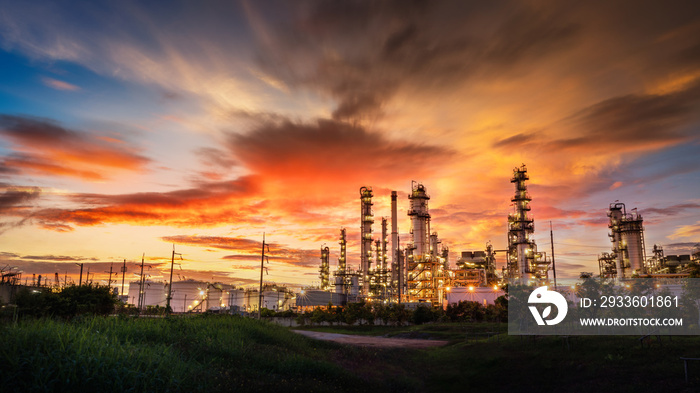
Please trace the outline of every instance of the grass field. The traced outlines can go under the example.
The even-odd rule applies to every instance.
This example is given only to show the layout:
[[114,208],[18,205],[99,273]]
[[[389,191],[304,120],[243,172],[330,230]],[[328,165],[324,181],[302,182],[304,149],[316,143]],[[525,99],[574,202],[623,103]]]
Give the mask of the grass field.
[[199,316],[167,319],[88,318],[70,322],[35,320],[0,326],[0,384],[3,392],[93,391],[110,392],[258,392],[358,392],[371,391],[394,392],[508,391],[513,392],[596,392],[697,391],[700,387],[700,363],[691,365],[692,383],[685,385],[681,356],[700,357],[700,337],[665,337],[642,348],[636,337],[572,337],[567,340],[559,337],[509,337],[505,333],[492,337],[493,332],[505,332],[505,325],[480,323],[466,324],[432,324],[404,327],[359,326],[313,328],[317,330],[356,334],[442,339],[451,342],[445,347],[422,350],[359,348],[312,340],[270,323],[228,316]]

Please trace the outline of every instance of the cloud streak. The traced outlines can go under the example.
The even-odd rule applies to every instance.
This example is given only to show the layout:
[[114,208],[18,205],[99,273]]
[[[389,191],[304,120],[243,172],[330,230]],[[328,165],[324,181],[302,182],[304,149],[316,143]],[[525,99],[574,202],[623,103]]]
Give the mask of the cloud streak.
[[76,91],[81,89],[77,86],[64,81],[46,77],[41,79],[45,85],[49,87],[57,90],[68,91]]
[[[168,236],[160,239],[166,242],[185,245],[237,251],[237,254],[226,256],[223,259],[232,260],[238,260],[259,261],[262,250],[262,242],[249,239],[241,238],[198,236]],[[271,262],[277,262],[287,265],[297,267],[312,267],[318,265],[320,258],[320,251],[314,250],[307,250],[289,247],[280,244],[272,243],[265,243],[269,248],[268,256]]]
[[130,149],[122,144],[90,133],[76,131],[66,128],[46,119],[22,116],[0,115],[0,138],[11,143],[15,153],[3,159],[4,166],[18,173],[37,174],[47,176],[63,176],[74,177],[92,181],[106,179],[104,172],[111,170],[144,171],[150,160],[138,153],[136,149]]

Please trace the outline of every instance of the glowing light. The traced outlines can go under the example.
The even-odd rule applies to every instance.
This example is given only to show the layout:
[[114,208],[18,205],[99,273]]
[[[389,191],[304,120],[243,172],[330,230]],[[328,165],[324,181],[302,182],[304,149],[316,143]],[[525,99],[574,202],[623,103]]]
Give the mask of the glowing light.
[[496,285],[494,285],[493,289],[496,290],[498,290],[498,286]]
[[469,286],[469,290],[472,291],[474,290],[474,287],[473,286]]

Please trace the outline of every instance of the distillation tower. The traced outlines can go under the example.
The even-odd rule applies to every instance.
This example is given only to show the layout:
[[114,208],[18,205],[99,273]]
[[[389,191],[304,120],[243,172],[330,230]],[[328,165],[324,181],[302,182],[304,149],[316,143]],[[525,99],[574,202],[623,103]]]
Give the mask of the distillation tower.
[[320,272],[319,276],[321,281],[320,286],[321,290],[331,290],[330,281],[330,276],[329,253],[329,247],[325,247],[321,247],[321,265],[319,270]]
[[357,295],[357,287],[358,275],[351,269],[347,267],[347,244],[346,229],[341,227],[339,240],[340,250],[338,261],[338,270],[334,272],[335,280],[335,292],[347,295]]
[[360,187],[361,214],[361,262],[360,267],[362,278],[362,296],[368,296],[370,292],[370,269],[372,258],[372,226],[374,219],[372,209],[372,199],[373,195],[371,187]]
[[388,219],[383,216],[381,226],[381,241],[377,243],[377,253],[378,257],[377,266],[378,295],[385,299],[388,297],[391,282],[390,281],[390,272],[388,264],[388,257],[387,253],[388,249]]
[[[408,278],[407,282],[408,290],[407,297],[409,301],[430,302],[437,305],[442,299],[443,291],[446,277],[443,264],[437,256],[436,250],[431,249],[430,222],[430,216],[428,206],[429,197],[424,186],[419,183],[412,183],[412,193],[408,197],[410,201],[410,208],[407,215],[411,218],[411,227],[412,241],[408,248],[410,252],[407,261]],[[437,247],[437,235],[435,235],[435,247]]]
[[534,279],[546,281],[549,267],[543,253],[538,253],[536,243],[530,238],[534,231],[534,219],[529,215],[531,198],[527,191],[526,182],[529,178],[525,164],[514,169],[511,183],[515,183],[515,195],[511,200],[514,205],[514,212],[508,215],[508,262],[506,276],[511,279],[518,279],[524,282]]
[[626,210],[625,204],[617,202],[610,204],[608,214],[610,231],[609,235],[612,245],[612,253],[603,253],[599,258],[599,264],[601,275],[608,277],[627,278],[632,276],[646,273],[644,268],[645,254],[643,220],[641,215],[637,213],[636,208],[629,214]]
[[400,271],[398,261],[398,236],[397,213],[397,192],[392,190],[391,195],[391,280],[392,288],[399,288],[399,279]]

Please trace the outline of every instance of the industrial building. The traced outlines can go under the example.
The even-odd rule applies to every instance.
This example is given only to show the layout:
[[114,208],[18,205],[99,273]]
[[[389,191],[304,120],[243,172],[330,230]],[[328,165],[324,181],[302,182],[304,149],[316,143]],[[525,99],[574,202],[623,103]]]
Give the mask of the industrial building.
[[627,213],[625,204],[617,201],[610,204],[607,215],[609,219],[609,236],[612,246],[611,253],[602,253],[598,259],[600,277],[622,279],[636,277],[686,277],[690,275],[693,263],[700,264],[700,245],[698,245],[692,255],[664,255],[663,246],[653,244],[652,257],[648,258],[645,252],[645,246],[643,218],[636,208]]
[[548,280],[549,262],[546,257],[546,253],[537,251],[537,245],[531,237],[534,232],[534,219],[529,215],[531,198],[527,191],[526,182],[529,178],[525,164],[514,169],[511,183],[515,183],[515,194],[511,201],[514,207],[514,212],[508,215],[508,258],[507,265],[504,270],[504,278],[511,280],[518,280],[524,283],[529,282],[542,282]]
[[[524,165],[514,169],[511,182],[515,184],[514,211],[508,217],[508,250],[495,250],[489,242],[483,251],[464,251],[453,269],[449,261],[449,248],[441,242],[437,232],[431,229],[431,217],[429,209],[430,196],[422,183],[412,182],[408,200],[407,214],[410,219],[410,237],[403,247],[399,246],[397,219],[397,191],[391,191],[391,238],[389,238],[388,218],[381,218],[381,227],[378,238],[374,237],[373,189],[368,186],[360,187],[360,258],[358,270],[354,271],[348,267],[346,229],[341,227],[338,268],[334,273],[334,285],[330,284],[329,247],[322,246],[320,272],[321,285],[320,290],[344,295],[349,302],[356,298],[372,301],[441,305],[449,298],[455,298],[465,288],[498,288],[507,280],[519,280],[523,282],[546,282],[549,278],[550,262],[545,252],[539,252],[532,236],[534,232],[534,221],[529,215],[531,199],[527,191],[527,169]],[[507,260],[499,277],[496,267],[496,251],[506,253]],[[447,296],[448,288],[454,291],[454,295]]]
[[490,286],[498,284],[501,280],[497,275],[496,268],[495,253],[490,242],[486,244],[486,251],[465,251],[461,253],[461,257],[456,262],[457,267],[453,272],[452,283],[452,287]]
[[[173,281],[171,292],[171,307],[173,312],[178,313],[231,310],[235,312],[250,312],[257,311],[259,300],[263,301],[261,307],[276,311],[283,311],[294,307],[295,294],[285,287],[272,284],[264,285],[261,300],[257,289],[251,289],[237,288],[232,285],[216,282],[212,283],[203,281],[189,280]],[[140,281],[134,281],[129,284],[128,302],[138,308],[144,310],[155,307],[166,307],[168,291],[168,283],[162,282],[144,281],[142,288]]]
[[263,284],[262,297],[258,289],[238,289],[229,291],[229,304],[231,304],[231,311],[244,312],[257,312],[259,303],[261,308],[276,311],[285,311],[295,307],[296,296],[292,291],[285,287],[272,284]]
[[624,203],[615,202],[610,205],[608,212],[610,233],[608,235],[612,244],[612,252],[602,254],[599,258],[600,276],[605,277],[627,278],[646,273],[644,263],[645,258],[643,228],[643,219],[635,207],[629,214]]
[[[372,209],[374,194],[371,186],[360,187],[360,258],[358,270],[354,271],[349,267],[347,256],[347,232],[345,228],[340,229],[338,268],[330,279],[330,247],[321,248],[321,290],[341,295],[337,299],[329,295],[329,303],[358,300],[405,303],[409,306],[422,303],[437,305],[460,300],[477,300],[491,303],[503,284],[514,281],[533,284],[547,284],[553,267],[553,257],[538,249],[533,237],[535,228],[534,220],[530,214],[532,200],[527,188],[529,177],[526,165],[514,168],[510,182],[514,184],[515,192],[511,200],[514,209],[507,218],[507,249],[495,250],[489,241],[483,250],[463,251],[452,267],[449,262],[449,250],[440,240],[436,231],[431,230],[430,197],[424,184],[412,182],[408,200],[407,214],[410,219],[410,237],[403,247],[399,245],[397,221],[397,191],[391,191],[391,237],[389,238],[388,218],[381,218],[380,236],[373,238],[374,213]],[[608,212],[612,252],[601,254],[599,260],[600,276],[622,278],[659,276],[676,277],[689,276],[693,263],[700,263],[700,247],[691,255],[665,255],[661,246],[655,245],[651,259],[645,255],[644,230],[642,216],[633,208],[629,213],[623,203],[612,203]],[[496,253],[505,253],[505,262],[499,270],[496,265]],[[323,301],[326,305],[325,294],[316,294]]]
[[296,296],[295,301],[296,311],[304,311],[311,310],[317,307],[326,307],[330,305],[335,306],[343,306],[347,304],[348,300],[348,294],[305,288],[300,291]]

